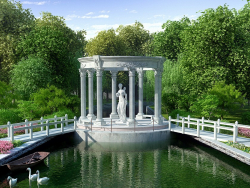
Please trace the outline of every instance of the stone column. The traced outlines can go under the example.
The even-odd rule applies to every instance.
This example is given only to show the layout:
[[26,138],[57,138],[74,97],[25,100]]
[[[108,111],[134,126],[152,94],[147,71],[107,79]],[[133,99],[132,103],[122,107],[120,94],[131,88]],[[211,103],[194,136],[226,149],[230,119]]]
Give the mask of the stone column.
[[161,77],[162,71],[159,69],[155,69],[155,95],[154,99],[155,97],[155,102],[154,107],[155,105],[154,113],[155,111],[154,116],[154,120],[156,124],[161,125],[162,125],[163,121],[162,123],[162,118],[160,117],[161,109],[161,98],[160,100],[161,96]]
[[87,121],[86,114],[86,70],[84,69],[79,69],[81,80],[81,117],[79,118],[79,122],[80,124],[85,122]]
[[99,126],[105,125],[107,123],[103,120],[102,115],[102,110],[103,112],[102,103],[103,96],[101,95],[103,94],[102,87],[102,75],[103,69],[98,68],[96,69],[97,83],[97,118],[94,124],[94,125]]
[[88,85],[89,101],[89,112],[87,116],[87,117],[90,121],[91,119],[94,120],[96,119],[96,117],[93,112],[93,94],[94,96],[93,91],[93,75],[94,71],[93,69],[89,69],[88,71],[87,69],[88,75]]
[[139,79],[139,93],[138,108],[139,108],[138,113],[136,116],[137,119],[143,119],[143,114],[144,116],[143,111],[143,75],[144,73],[142,68],[141,68],[137,70]]
[[112,113],[110,114],[110,118],[113,119],[119,119],[119,117],[117,113],[117,101],[116,96],[117,88],[116,90],[117,86],[117,75],[118,71],[110,71],[112,75]]
[[127,120],[127,124],[128,126],[132,126],[137,125],[137,122],[135,120],[135,69],[130,68],[129,71],[129,119]]

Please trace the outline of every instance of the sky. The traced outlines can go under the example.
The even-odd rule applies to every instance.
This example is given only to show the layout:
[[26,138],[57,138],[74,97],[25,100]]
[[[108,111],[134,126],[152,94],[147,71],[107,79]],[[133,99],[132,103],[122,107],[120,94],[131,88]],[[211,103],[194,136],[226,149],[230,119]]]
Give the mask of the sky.
[[138,21],[143,24],[145,29],[152,33],[162,31],[161,25],[168,20],[180,20],[184,15],[192,19],[196,19],[202,14],[198,12],[210,8],[216,9],[219,6],[228,5],[230,9],[234,8],[238,10],[244,7],[247,2],[246,0],[46,0],[29,0],[27,1],[19,0],[25,9],[30,9],[33,15],[37,18],[41,16],[40,12],[49,12],[56,16],[61,16],[65,18],[65,22],[67,26],[76,31],[79,30],[87,30],[86,40],[95,37],[99,31],[106,30],[113,28],[115,29],[120,25],[127,25],[132,24]]

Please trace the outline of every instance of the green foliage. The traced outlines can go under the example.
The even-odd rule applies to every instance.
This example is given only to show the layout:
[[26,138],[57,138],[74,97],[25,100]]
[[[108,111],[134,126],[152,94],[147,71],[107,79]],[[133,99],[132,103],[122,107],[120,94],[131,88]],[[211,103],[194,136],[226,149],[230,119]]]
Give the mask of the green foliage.
[[1,108],[5,109],[10,108],[15,106],[15,104],[16,103],[12,102],[15,98],[15,94],[14,96],[12,87],[4,82],[0,81],[0,110]]
[[185,110],[176,109],[174,110],[170,113],[169,112],[169,116],[171,116],[171,118],[177,118],[177,114],[179,114],[179,116],[186,117],[189,115],[192,116],[192,113],[191,112],[183,111]]
[[18,100],[18,105],[19,117],[23,119],[23,120],[27,119],[29,120],[33,120],[34,118],[38,118],[40,116],[41,112],[41,110],[38,104],[37,104],[32,101],[28,101],[20,100],[19,102]]
[[122,42],[125,46],[125,55],[133,56],[137,56],[141,55],[141,56],[146,54],[144,50],[145,48],[145,43],[149,41],[150,39],[150,35],[148,30],[145,30],[143,24],[139,23],[141,22],[136,21],[135,24],[125,26],[121,25],[117,28],[116,32],[118,32],[118,37]]
[[244,96],[242,96],[241,92],[240,92],[234,88],[236,87],[231,84],[230,85],[224,84],[226,83],[222,81],[220,82],[216,82],[212,88],[207,92],[212,95],[216,95],[218,98],[219,99],[218,112],[221,116],[221,118],[222,120],[224,115],[228,114],[229,110],[233,111],[234,110],[238,109],[240,107],[239,104],[244,104]]
[[164,31],[159,32],[155,34],[154,33],[153,48],[153,55],[156,56],[163,56],[169,59],[173,60],[177,60],[179,53],[182,51],[183,47],[181,34],[184,30],[188,28],[188,27],[191,23],[189,19],[190,18],[184,17],[179,21],[173,21],[169,20],[165,23],[162,25],[162,29],[164,29]]
[[14,65],[14,67],[12,71],[12,75],[11,82],[15,90],[21,97],[21,98],[26,100],[29,99],[30,95],[35,92],[40,88],[44,88],[47,84],[51,83],[51,71],[45,66],[44,66],[47,62],[42,59],[41,58],[30,55],[27,59],[23,58],[17,65]]
[[244,112],[241,116],[241,123],[243,124],[250,125],[250,112]]
[[177,93],[164,93],[162,96],[162,105],[164,108],[165,110],[166,108],[166,113],[168,114],[173,111],[173,110],[178,109],[178,98],[179,98]]
[[0,125],[6,125],[9,120],[12,123],[18,123],[22,121],[22,118],[19,117],[19,111],[16,109],[0,109]]
[[17,147],[18,147],[25,143],[26,142],[24,142],[20,140],[14,140],[12,143],[14,148]]
[[217,107],[218,109],[219,101],[219,97],[218,99],[217,95],[204,94],[190,107],[190,111],[191,110],[197,114],[198,114],[203,117],[210,119],[210,118],[212,115],[218,117],[218,115],[216,113]]
[[106,31],[100,31],[96,37],[89,40],[87,44],[85,49],[88,56],[98,55],[109,56],[124,55],[124,46],[122,43],[122,42],[117,36],[114,29],[110,29]]
[[[77,85],[72,85],[74,77],[72,77],[72,74],[76,74],[78,66],[75,65],[76,61],[72,59],[79,53],[83,55],[83,48],[86,42],[84,37],[85,31],[81,31],[77,33],[67,27],[65,23],[63,18],[58,16],[54,16],[50,13],[46,13],[42,12],[42,17],[36,20],[36,24],[34,29],[27,35],[22,37],[18,47],[18,52],[20,55],[20,57],[25,57],[31,54],[36,54],[36,56],[41,58],[45,60],[44,66],[50,70],[51,70],[52,84],[69,92],[76,90],[77,89],[72,87]],[[77,65],[80,63],[78,61]]]
[[65,115],[66,114],[67,114],[69,119],[73,119],[76,114],[69,109],[63,109],[65,110],[61,110],[57,112],[52,113],[54,114],[44,116],[43,118],[45,119],[54,118],[56,114],[57,117],[64,117]]
[[153,101],[154,97],[154,82],[155,84],[154,79],[155,81],[154,76],[154,71],[146,71],[145,74],[144,78],[144,82],[142,82],[147,84],[143,84],[143,91],[145,94],[143,96],[146,101]]
[[16,47],[20,39],[20,37],[30,32],[30,31],[34,26],[35,17],[31,13],[29,9],[23,9],[21,4],[18,2],[6,0],[1,0],[0,5],[1,3],[0,10],[0,80],[9,83],[9,72],[13,66],[17,61]]

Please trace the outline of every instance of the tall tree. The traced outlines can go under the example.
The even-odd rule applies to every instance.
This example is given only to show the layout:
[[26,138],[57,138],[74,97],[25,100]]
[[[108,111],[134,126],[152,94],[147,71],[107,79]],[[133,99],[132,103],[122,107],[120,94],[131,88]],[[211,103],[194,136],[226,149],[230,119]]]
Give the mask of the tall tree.
[[9,72],[12,68],[12,66],[18,62],[16,51],[16,47],[18,43],[21,36],[27,34],[32,29],[34,25],[35,17],[31,13],[29,9],[23,9],[21,4],[12,0],[1,0],[0,5],[1,3],[0,10],[0,80],[7,82],[9,82],[10,77]]
[[78,34],[66,26],[63,17],[53,16],[51,13],[43,12],[42,17],[36,20],[36,24],[34,29],[27,35],[22,37],[18,49],[21,57],[26,57],[31,54],[35,54],[39,57],[45,60],[46,64],[44,65],[51,70],[52,84],[69,92],[74,90],[77,88],[72,88],[71,82],[72,77],[71,75],[77,73],[77,66],[74,65],[75,61],[73,59],[79,52],[83,54],[83,48],[85,43],[84,38],[85,31],[80,31]]

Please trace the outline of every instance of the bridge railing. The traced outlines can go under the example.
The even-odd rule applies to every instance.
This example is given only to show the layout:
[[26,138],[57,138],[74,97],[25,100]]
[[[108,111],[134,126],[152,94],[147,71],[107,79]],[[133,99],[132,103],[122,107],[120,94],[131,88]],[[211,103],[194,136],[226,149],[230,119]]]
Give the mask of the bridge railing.
[[[25,122],[23,122],[11,124],[11,122],[9,122],[5,125],[0,125],[0,128],[7,128],[7,134],[11,141],[14,141],[14,135],[15,131],[20,131],[25,130],[25,134],[29,134],[32,141],[33,137],[33,129],[35,128],[39,128],[40,126],[40,131],[44,131],[44,126],[46,129],[46,136],[49,136],[50,125],[54,125],[55,130],[56,129],[58,124],[62,125],[61,126],[60,131],[62,134],[64,131],[64,125],[68,127],[68,123],[74,122],[74,130],[76,130],[76,125],[77,119],[75,115],[74,119],[68,119],[68,115],[66,114],[65,116],[61,117],[54,116],[54,118],[44,119],[41,116],[40,120],[30,121],[29,122],[26,118]],[[18,126],[24,126],[22,127],[16,127]]]
[[[203,116],[202,119],[192,118],[191,119],[190,115],[187,117],[182,117],[177,114],[177,119],[172,119],[170,115],[169,118],[169,125],[171,125],[171,122],[175,122],[178,124],[176,124],[178,127],[180,122],[182,125],[182,133],[185,134],[185,124],[187,124],[187,128],[190,128],[190,125],[195,125],[197,130],[197,137],[200,137],[200,131],[204,131],[204,127],[208,127],[213,128],[214,134],[214,139],[217,140],[217,136],[221,129],[224,130],[232,131],[233,133],[233,142],[237,142],[238,130],[239,127],[246,128],[250,128],[250,126],[248,125],[238,124],[238,121],[234,122],[236,123],[231,123],[221,122],[219,118],[217,121],[209,120],[205,120]],[[171,126],[169,126],[170,131],[171,130]],[[226,125],[227,126],[222,126],[222,125]],[[201,126],[201,130],[200,128]]]

